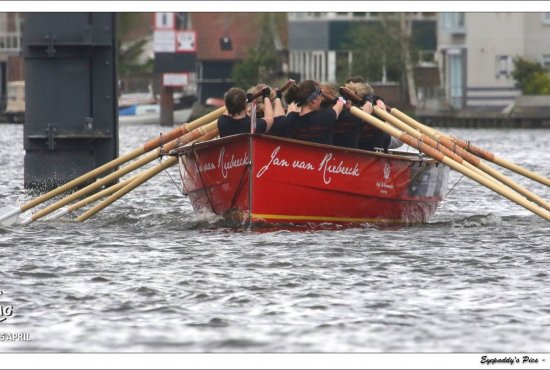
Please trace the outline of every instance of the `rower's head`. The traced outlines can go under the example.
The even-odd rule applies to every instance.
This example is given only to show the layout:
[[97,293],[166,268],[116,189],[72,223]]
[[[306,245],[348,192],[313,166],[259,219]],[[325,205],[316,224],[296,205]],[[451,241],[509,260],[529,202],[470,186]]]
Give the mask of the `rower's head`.
[[[334,105],[334,100],[339,96],[337,87],[332,84],[326,83],[321,83],[320,86],[322,94],[322,96],[321,109],[330,108]],[[326,99],[329,98],[331,99]]]
[[245,91],[239,88],[234,88],[229,89],[225,94],[224,99],[225,106],[227,110],[230,115],[234,115],[238,114],[242,112],[246,109],[246,96]]
[[296,88],[295,101],[298,106],[302,107],[306,106],[314,110],[319,109],[322,100],[321,95],[321,90],[320,85],[316,82],[312,80],[303,80],[299,85],[291,86],[289,90],[289,94],[292,88]]
[[357,95],[362,98],[368,95],[370,95],[374,94],[374,90],[373,89],[368,83],[364,82],[353,82],[349,81],[351,82],[347,82],[344,86],[349,89]]
[[347,84],[351,82],[354,83],[366,83],[365,79],[363,77],[359,76],[350,76],[345,82],[345,84]]
[[365,82],[349,82],[344,85],[344,86],[349,89],[353,91],[353,92],[361,97],[368,95],[372,95],[374,92],[373,88],[367,83]]
[[[259,119],[260,118],[264,117],[264,103],[263,98],[261,95],[255,100],[256,102],[256,115]],[[251,94],[253,95],[264,89],[265,87],[269,87],[268,85],[264,84],[259,84],[255,86],[250,88],[246,91],[247,94]],[[274,89],[270,87],[270,97],[269,97],[271,101],[274,101],[276,97],[276,93]]]

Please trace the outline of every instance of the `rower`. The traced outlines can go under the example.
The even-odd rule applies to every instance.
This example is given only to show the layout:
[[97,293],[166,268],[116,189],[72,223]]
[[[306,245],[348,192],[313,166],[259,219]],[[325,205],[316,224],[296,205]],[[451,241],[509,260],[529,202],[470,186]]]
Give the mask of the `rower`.
[[[382,148],[386,153],[388,149],[395,149],[400,147],[404,144],[402,141],[386,133],[363,121],[363,125],[360,132],[359,143],[359,148],[368,150],[372,150],[377,147]],[[372,114],[374,105],[386,111],[386,106],[383,100],[378,96],[371,94],[363,96],[363,103],[361,109],[370,114]]]
[[296,139],[324,144],[332,144],[333,140],[332,135],[332,129],[345,104],[345,100],[341,97],[334,102],[331,108],[322,110],[321,105],[322,100],[321,93],[321,88],[319,84],[312,80],[306,80],[297,85],[292,86],[288,89],[290,94],[295,94],[296,104],[300,109],[299,112],[293,112],[287,113],[287,118],[291,127],[292,138]]
[[252,127],[252,122],[251,118],[247,113],[247,99],[245,91],[239,88],[231,88],[225,93],[224,100],[226,111],[223,115],[218,118],[217,125],[220,137],[244,133],[267,133],[273,124],[273,108],[269,99],[270,92],[270,88],[265,88],[262,93],[262,97],[264,105],[264,118],[256,118],[255,128]]
[[[277,89],[272,89],[269,98],[272,103],[273,107],[273,123],[268,133],[269,135],[283,137],[289,137],[288,127],[286,120],[286,114],[282,104],[282,92]],[[254,87],[250,88],[247,92],[247,94],[254,95],[255,94],[267,86],[268,85],[263,84],[259,84]],[[261,118],[264,117],[264,103],[258,102],[256,107],[256,111],[257,117]]]
[[[339,116],[334,126],[333,133],[333,145],[351,148],[358,148],[359,132],[360,127],[365,123],[359,118],[351,114],[347,108]],[[364,83],[349,83],[345,85],[358,95],[361,94],[366,94],[372,90],[368,84]],[[351,108],[351,101],[347,100],[346,107]]]
[[331,108],[334,104],[335,99],[339,96],[337,87],[332,84],[328,83],[320,83],[321,93],[322,91],[322,96],[321,109],[324,109]]

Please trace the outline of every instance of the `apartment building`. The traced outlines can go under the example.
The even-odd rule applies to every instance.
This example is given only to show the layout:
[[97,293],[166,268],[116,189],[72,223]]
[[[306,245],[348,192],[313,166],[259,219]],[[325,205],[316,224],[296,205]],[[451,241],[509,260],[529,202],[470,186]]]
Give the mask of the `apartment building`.
[[529,60],[538,62],[550,70],[550,13],[479,12],[479,13],[463,12],[459,13],[438,13],[438,52],[437,57],[440,68],[442,85],[446,102],[453,108],[484,109],[502,110],[511,105],[521,93],[515,86],[515,82],[511,74],[513,70],[513,59],[519,56]]

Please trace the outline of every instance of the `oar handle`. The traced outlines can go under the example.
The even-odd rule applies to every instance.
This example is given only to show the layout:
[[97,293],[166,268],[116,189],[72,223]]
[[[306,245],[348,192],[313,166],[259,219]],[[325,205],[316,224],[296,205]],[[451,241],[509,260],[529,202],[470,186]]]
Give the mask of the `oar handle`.
[[225,106],[223,106],[205,115],[190,123],[184,124],[147,142],[143,147],[144,151],[147,152],[152,150],[160,146],[178,138],[188,133],[194,129],[212,121],[217,119],[218,117],[222,115],[225,110]]
[[296,81],[292,79],[290,79],[279,89],[277,89],[281,92],[283,92],[285,91],[291,86],[297,83],[296,82]]
[[270,89],[267,85],[260,90],[253,94],[247,95],[247,101],[248,103],[252,102],[256,99],[260,97],[266,89]]
[[[348,98],[354,102],[360,104],[364,104],[365,102],[363,97],[361,97],[348,87],[342,86],[339,91],[343,96]],[[387,113],[388,112],[392,109],[391,108],[384,100],[384,104],[386,108]]]
[[336,101],[337,98],[334,97],[324,92],[321,92],[321,95],[325,100],[333,102]]
[[340,94],[347,98],[348,98],[354,102],[355,103],[360,103],[362,102],[362,98],[353,91],[350,89],[344,86],[341,86],[339,90]]

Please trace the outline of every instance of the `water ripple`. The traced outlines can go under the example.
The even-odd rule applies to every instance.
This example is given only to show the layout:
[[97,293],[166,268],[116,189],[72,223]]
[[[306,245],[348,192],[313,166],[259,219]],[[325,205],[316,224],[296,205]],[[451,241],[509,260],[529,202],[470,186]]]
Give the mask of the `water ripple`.
[[[429,224],[406,228],[385,229],[366,225],[350,228],[309,229],[290,225],[245,231],[209,214],[195,214],[187,198],[181,196],[166,174],[162,173],[83,224],[73,220],[83,209],[60,220],[0,228],[0,292],[0,305],[13,305],[15,315],[2,323],[4,331],[29,331],[33,342],[0,343],[0,351],[85,352],[89,351],[204,352],[411,352],[488,352],[550,352],[550,313],[550,230],[547,222],[467,180],[462,180],[449,195]],[[550,160],[540,160],[548,151],[517,150],[518,146],[545,148],[550,138],[548,130],[516,130],[513,142],[500,130],[453,129],[454,134],[477,139],[490,150],[544,174],[550,174]],[[25,202],[37,194],[23,189],[22,126],[0,125],[0,165],[5,175],[0,180],[0,196],[6,204]],[[123,126],[121,132],[121,153],[136,147],[163,130],[158,126],[138,127]],[[545,199],[550,198],[549,189],[508,174]],[[451,172],[451,186],[461,177]],[[171,168],[171,176],[178,178],[177,169]]]

